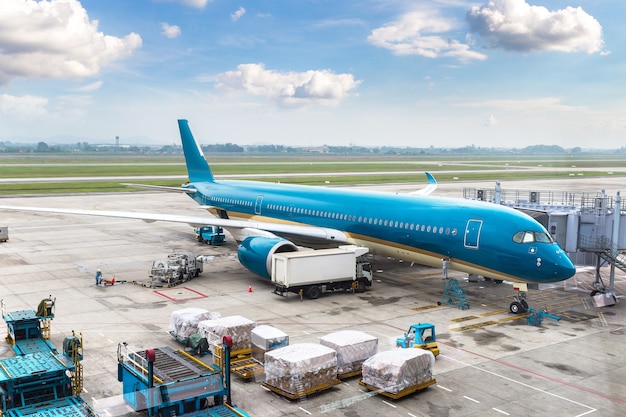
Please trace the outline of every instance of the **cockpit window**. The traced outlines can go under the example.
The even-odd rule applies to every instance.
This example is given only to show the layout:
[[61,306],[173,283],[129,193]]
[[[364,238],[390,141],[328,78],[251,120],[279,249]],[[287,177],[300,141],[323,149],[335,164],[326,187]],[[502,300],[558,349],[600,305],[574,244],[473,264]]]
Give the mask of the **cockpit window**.
[[516,243],[531,243],[535,242],[544,243],[554,243],[554,241],[550,235],[546,232],[526,231],[520,231],[515,233],[512,239]]

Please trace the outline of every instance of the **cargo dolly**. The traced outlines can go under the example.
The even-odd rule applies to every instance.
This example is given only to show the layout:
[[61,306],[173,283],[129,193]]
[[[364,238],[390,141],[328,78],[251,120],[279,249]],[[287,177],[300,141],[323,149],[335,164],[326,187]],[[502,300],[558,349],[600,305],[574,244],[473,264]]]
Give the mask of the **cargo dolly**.
[[282,389],[264,382],[261,385],[265,388],[271,391],[291,400],[297,400],[305,398],[309,396],[329,389],[336,385],[340,384],[341,382],[338,378],[329,382],[324,383],[308,388],[303,387],[294,393],[289,392],[282,390]]
[[433,378],[429,380],[422,383],[410,386],[406,388],[395,393],[387,391],[381,389],[364,383],[362,379],[358,384],[364,387],[371,391],[374,391],[383,396],[396,400],[425,389],[432,385],[436,384],[436,380]]

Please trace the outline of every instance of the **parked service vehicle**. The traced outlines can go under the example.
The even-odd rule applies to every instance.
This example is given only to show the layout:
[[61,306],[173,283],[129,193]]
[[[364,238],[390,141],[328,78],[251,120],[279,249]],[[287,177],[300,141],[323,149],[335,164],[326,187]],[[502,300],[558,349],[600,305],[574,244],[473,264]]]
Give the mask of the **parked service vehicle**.
[[203,260],[202,256],[198,256],[188,253],[175,253],[168,255],[167,259],[160,259],[153,262],[150,275],[152,283],[152,287],[163,286],[172,286],[189,280],[197,276],[203,272]]
[[282,295],[289,291],[312,299],[318,298],[323,292],[341,290],[352,290],[356,292],[364,292],[366,288],[372,285],[373,277],[371,263],[365,258],[369,248],[351,245],[339,246],[339,248],[278,253],[272,254],[272,270],[271,279],[275,286],[275,294]]
[[225,235],[222,227],[214,226],[210,225],[206,225],[195,229],[195,234],[197,241],[203,243],[207,243],[214,246],[221,245],[225,243]]

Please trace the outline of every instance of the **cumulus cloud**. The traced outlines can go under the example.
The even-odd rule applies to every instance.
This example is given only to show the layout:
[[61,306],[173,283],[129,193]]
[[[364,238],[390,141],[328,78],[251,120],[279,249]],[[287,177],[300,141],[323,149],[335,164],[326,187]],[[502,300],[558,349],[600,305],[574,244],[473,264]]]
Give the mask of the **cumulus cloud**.
[[22,117],[27,117],[31,118],[37,116],[41,116],[47,113],[46,107],[48,104],[48,99],[43,97],[33,96],[29,95],[23,96],[16,96],[5,94],[0,94],[0,113],[21,118]]
[[141,47],[142,39],[137,33],[131,33],[122,38],[108,35],[98,31],[98,21],[90,20],[87,13],[78,0],[53,0],[42,2],[31,0],[1,0],[0,5],[0,85],[5,84],[14,79],[28,77],[57,78],[83,77],[96,75],[109,63],[129,56],[137,48]]
[[171,25],[165,22],[161,23],[162,30],[162,34],[166,37],[170,39],[176,38],[180,36],[181,34],[181,30],[179,26],[175,25]]
[[241,7],[238,8],[240,9],[238,9],[230,15],[232,21],[235,22],[239,20],[246,12],[245,8]]
[[580,7],[568,7],[555,11],[551,11],[542,6],[531,6],[524,0],[491,0],[485,5],[472,7],[466,17],[470,25],[471,32],[476,33],[484,39],[489,47],[522,52],[538,51],[585,52],[590,53],[601,52],[603,45],[602,27],[596,19],[587,13]]
[[429,58],[450,57],[465,61],[486,59],[485,55],[471,50],[469,45],[450,38],[450,32],[457,29],[456,23],[452,20],[441,17],[434,12],[426,11],[416,11],[405,14],[395,21],[374,30],[368,37],[368,41],[376,46],[388,49],[396,55],[404,56],[409,55],[417,55]]
[[342,99],[348,96],[350,91],[358,87],[361,81],[356,81],[352,74],[336,74],[328,70],[311,70],[304,72],[281,72],[265,69],[264,64],[240,64],[235,71],[229,71],[218,75],[215,86],[217,91],[224,93],[245,93],[257,96],[262,96],[283,105],[294,106],[302,106],[315,103],[332,105],[336,104]]

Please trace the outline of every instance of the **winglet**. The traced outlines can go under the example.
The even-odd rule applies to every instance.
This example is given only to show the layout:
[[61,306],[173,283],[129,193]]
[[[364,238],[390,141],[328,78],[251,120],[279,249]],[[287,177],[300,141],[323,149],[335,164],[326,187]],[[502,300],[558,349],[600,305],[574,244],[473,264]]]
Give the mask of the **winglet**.
[[183,149],[190,182],[215,181],[211,170],[198,143],[193,136],[189,127],[187,120],[179,119],[178,123]]
[[428,184],[426,187],[419,190],[417,190],[409,194],[418,195],[428,195],[435,191],[438,185],[436,180],[433,175],[429,172],[425,172],[426,177],[427,175]]

